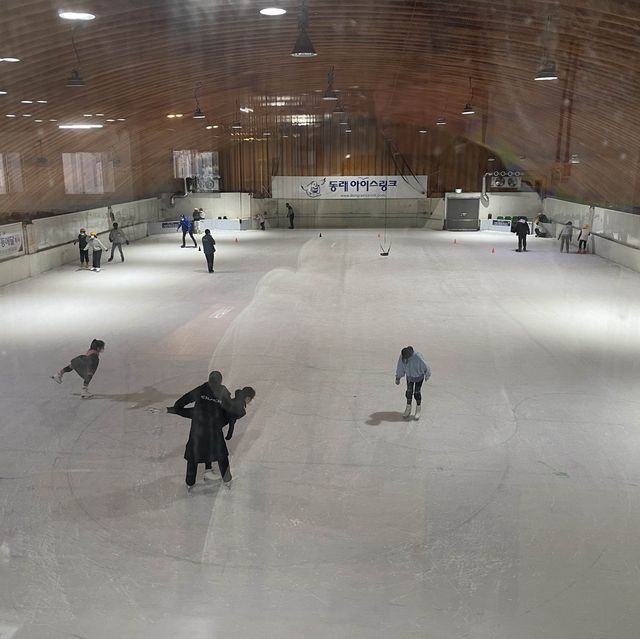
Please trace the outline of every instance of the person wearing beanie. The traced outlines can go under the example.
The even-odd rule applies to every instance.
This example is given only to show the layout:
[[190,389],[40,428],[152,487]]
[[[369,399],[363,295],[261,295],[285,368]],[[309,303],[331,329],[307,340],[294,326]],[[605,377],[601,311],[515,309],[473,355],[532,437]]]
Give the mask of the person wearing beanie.
[[181,218],[177,226],[177,231],[182,230],[182,243],[181,247],[185,248],[186,235],[188,234],[194,243],[194,247],[198,247],[197,243],[193,234],[193,224],[185,215],[181,215]]
[[103,250],[107,251],[107,248],[100,240],[97,236],[97,232],[91,232],[87,243],[87,247],[92,253],[92,270],[98,272],[100,271],[100,268],[102,253]]
[[62,384],[64,374],[75,370],[78,375],[83,379],[83,384],[81,394],[82,399],[89,398],[93,396],[89,391],[88,387],[99,365],[99,356],[105,349],[105,341],[93,338],[89,349],[86,353],[75,357],[71,360],[70,364],[61,369],[56,375],[51,377],[57,384]]
[[416,401],[416,406],[415,419],[419,419],[421,411],[421,388],[424,381],[428,381],[431,376],[431,370],[421,353],[415,352],[412,346],[408,346],[402,349],[397,365],[395,379],[396,385],[399,385],[402,377],[406,377],[407,383],[407,389],[405,394],[407,403],[402,417],[407,418],[411,415],[412,401],[412,396]]
[[84,268],[89,268],[89,260],[87,244],[88,239],[87,238],[86,230],[83,228],[81,228],[78,235],[77,239],[72,244],[78,244],[79,248],[81,267]]
[[122,244],[125,243],[129,246],[129,241],[126,236],[124,232],[120,229],[118,223],[114,221],[112,230],[110,231],[108,239],[112,243],[111,250],[111,254],[107,262],[113,261],[115,248],[117,248],[119,252],[121,258],[121,262],[125,262],[122,248]]

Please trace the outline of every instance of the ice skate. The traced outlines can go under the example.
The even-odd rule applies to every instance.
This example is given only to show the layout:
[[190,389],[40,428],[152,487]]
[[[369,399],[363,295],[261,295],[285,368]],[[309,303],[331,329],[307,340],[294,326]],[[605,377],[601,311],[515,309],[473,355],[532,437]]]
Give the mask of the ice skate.
[[109,257],[107,261],[109,262],[113,261],[113,257]]
[[86,399],[93,397],[93,395],[89,390],[87,387],[83,387],[81,393],[81,398]]
[[186,491],[189,496],[192,493],[193,487],[188,485],[186,487]]
[[411,412],[411,404],[407,404],[404,412],[402,416],[403,418],[407,418],[410,416]]
[[59,372],[55,375],[51,376],[51,377],[56,383],[61,384],[62,384],[62,376],[61,372]]
[[205,469],[204,475],[203,476],[203,480],[206,481],[211,481],[217,479],[217,477],[214,473],[212,469]]
[[421,405],[417,405],[416,408],[414,417],[417,421],[420,417],[421,413]]
[[97,271],[95,272],[100,272],[101,268],[97,268],[93,270]]

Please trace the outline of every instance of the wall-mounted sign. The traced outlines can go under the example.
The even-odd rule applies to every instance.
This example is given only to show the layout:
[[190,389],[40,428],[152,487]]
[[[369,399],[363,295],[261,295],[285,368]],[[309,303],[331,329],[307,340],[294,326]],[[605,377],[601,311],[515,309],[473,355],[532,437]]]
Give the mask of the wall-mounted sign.
[[425,197],[427,190],[427,175],[412,176],[391,175],[393,176],[273,176],[272,181],[272,197],[282,199],[379,199],[383,198],[394,199],[412,199]]
[[23,228],[21,223],[5,225],[0,227],[0,260],[16,257],[25,253]]

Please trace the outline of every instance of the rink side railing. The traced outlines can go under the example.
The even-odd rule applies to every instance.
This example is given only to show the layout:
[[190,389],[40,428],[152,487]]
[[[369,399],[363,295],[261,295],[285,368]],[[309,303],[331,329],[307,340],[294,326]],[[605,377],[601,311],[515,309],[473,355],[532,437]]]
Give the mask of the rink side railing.
[[159,220],[160,206],[157,197],[127,203],[60,215],[35,220],[31,223],[14,223],[0,226],[0,286],[19,281],[78,260],[78,247],[73,245],[80,228],[85,228],[88,234],[94,230],[105,243],[113,222],[117,221],[131,242],[147,236],[147,223]]

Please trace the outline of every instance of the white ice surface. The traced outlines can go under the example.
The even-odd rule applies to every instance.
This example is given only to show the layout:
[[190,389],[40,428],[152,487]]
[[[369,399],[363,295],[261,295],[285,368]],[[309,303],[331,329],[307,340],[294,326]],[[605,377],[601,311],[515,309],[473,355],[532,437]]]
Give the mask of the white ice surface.
[[[530,253],[515,254],[513,235],[393,231],[390,257],[379,257],[378,231],[295,231],[232,233],[217,233],[216,274],[207,274],[203,253],[179,248],[177,236],[158,236],[125,247],[127,262],[106,264],[100,274],[70,266],[0,290],[0,635],[1,639],[212,638],[637,639],[640,632],[640,472],[639,468],[640,276],[590,255],[560,254],[557,241],[530,239]],[[211,368],[220,368],[230,389],[250,383],[258,393],[230,443],[233,488],[199,480],[191,496],[185,494],[183,454],[189,423],[177,417],[149,412],[204,381]],[[420,421],[403,421],[404,391],[393,379],[399,349],[409,343],[422,352],[433,367]],[[80,400],[81,380],[73,372],[60,387],[48,378],[96,337],[108,344],[92,386],[96,398]]]

